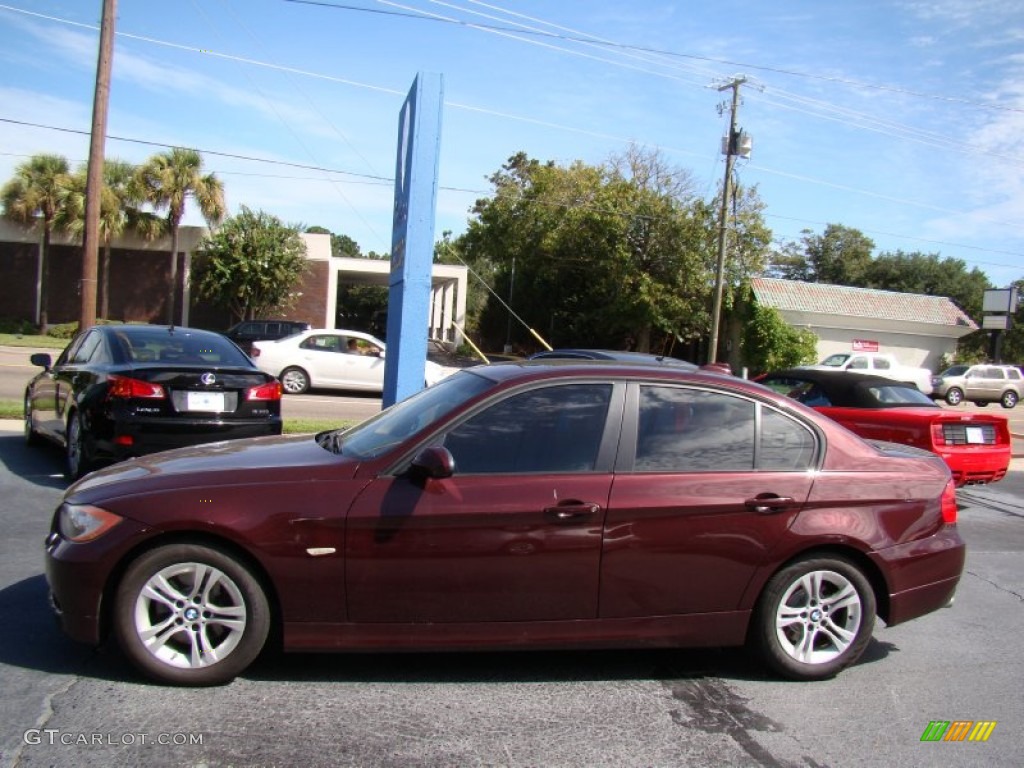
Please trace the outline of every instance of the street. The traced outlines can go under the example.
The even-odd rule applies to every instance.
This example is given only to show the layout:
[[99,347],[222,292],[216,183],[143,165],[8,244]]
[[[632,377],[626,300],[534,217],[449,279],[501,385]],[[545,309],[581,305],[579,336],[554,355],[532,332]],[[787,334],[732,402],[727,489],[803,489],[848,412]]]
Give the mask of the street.
[[[1018,642],[1024,628],[1024,461],[1002,483],[960,491],[960,527],[969,549],[966,569],[954,607],[893,628],[879,626],[863,660],[831,681],[798,685],[768,677],[739,650],[377,655],[267,656],[231,685],[203,690],[156,686],[136,676],[114,646],[95,650],[71,643],[58,632],[48,609],[42,566],[42,542],[63,487],[59,450],[26,448],[18,431],[0,432],[0,493],[6,498],[0,577],[0,607],[6,619],[1,630],[0,767],[146,765],[161,766],[437,766],[441,765],[574,766],[930,766],[1019,766],[1024,703],[1018,688],[1024,669]],[[997,723],[986,743],[922,743],[921,736],[932,721],[992,721]]]

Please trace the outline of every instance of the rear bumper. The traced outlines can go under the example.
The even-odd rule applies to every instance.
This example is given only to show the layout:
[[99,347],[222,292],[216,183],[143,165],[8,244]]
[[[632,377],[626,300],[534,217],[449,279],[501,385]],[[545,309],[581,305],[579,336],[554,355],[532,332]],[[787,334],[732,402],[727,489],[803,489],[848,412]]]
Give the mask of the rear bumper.
[[955,483],[958,487],[969,484],[980,484],[996,482],[1004,478],[1008,470],[1012,452],[1007,444],[1005,451],[998,451],[994,445],[983,453],[973,453],[969,450],[961,451],[938,451],[940,455],[950,468]]
[[221,421],[178,419],[171,420],[165,419],[135,420],[126,422],[115,422],[112,435],[107,439],[97,440],[96,447],[99,456],[106,456],[119,460],[167,450],[221,441],[282,434],[283,422],[279,416],[255,420]]
[[965,560],[966,547],[955,526],[949,525],[927,538],[895,546],[875,553],[875,557],[883,560],[883,568],[890,576],[889,584],[888,609],[882,617],[889,626],[899,624],[948,606],[952,600],[961,577]]

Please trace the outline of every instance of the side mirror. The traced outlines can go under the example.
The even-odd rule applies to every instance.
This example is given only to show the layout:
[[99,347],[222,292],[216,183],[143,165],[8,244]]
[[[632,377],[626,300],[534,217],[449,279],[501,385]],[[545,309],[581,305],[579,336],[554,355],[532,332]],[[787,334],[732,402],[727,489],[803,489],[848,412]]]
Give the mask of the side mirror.
[[451,477],[455,471],[455,460],[449,450],[439,445],[425,447],[413,460],[410,469],[413,475],[425,478],[440,479]]
[[52,367],[52,359],[49,353],[35,353],[30,356],[30,361],[33,365],[41,367],[48,370]]

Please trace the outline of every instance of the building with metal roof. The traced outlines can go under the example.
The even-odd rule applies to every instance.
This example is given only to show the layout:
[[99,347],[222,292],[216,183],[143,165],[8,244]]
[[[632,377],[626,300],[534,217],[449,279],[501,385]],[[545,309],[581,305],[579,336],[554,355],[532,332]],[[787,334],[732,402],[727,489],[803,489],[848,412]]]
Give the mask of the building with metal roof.
[[770,278],[755,278],[751,281],[754,296],[759,305],[775,308],[790,326],[809,329],[818,336],[818,360],[839,352],[874,351],[891,353],[904,365],[937,369],[944,359],[953,359],[959,339],[978,329],[978,325],[949,298]]

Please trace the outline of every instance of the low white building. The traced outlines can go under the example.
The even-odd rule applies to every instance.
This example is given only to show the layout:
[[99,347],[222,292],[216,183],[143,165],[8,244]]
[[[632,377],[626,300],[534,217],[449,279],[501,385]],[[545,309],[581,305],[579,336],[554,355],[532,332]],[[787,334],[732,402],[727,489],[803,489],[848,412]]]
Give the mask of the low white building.
[[978,325],[949,298],[767,278],[753,278],[752,287],[757,302],[762,306],[775,308],[791,327],[810,329],[818,338],[817,361],[835,353],[857,351],[875,351],[891,353],[904,365],[928,368],[936,372],[943,359],[953,359],[960,338],[978,329]]

